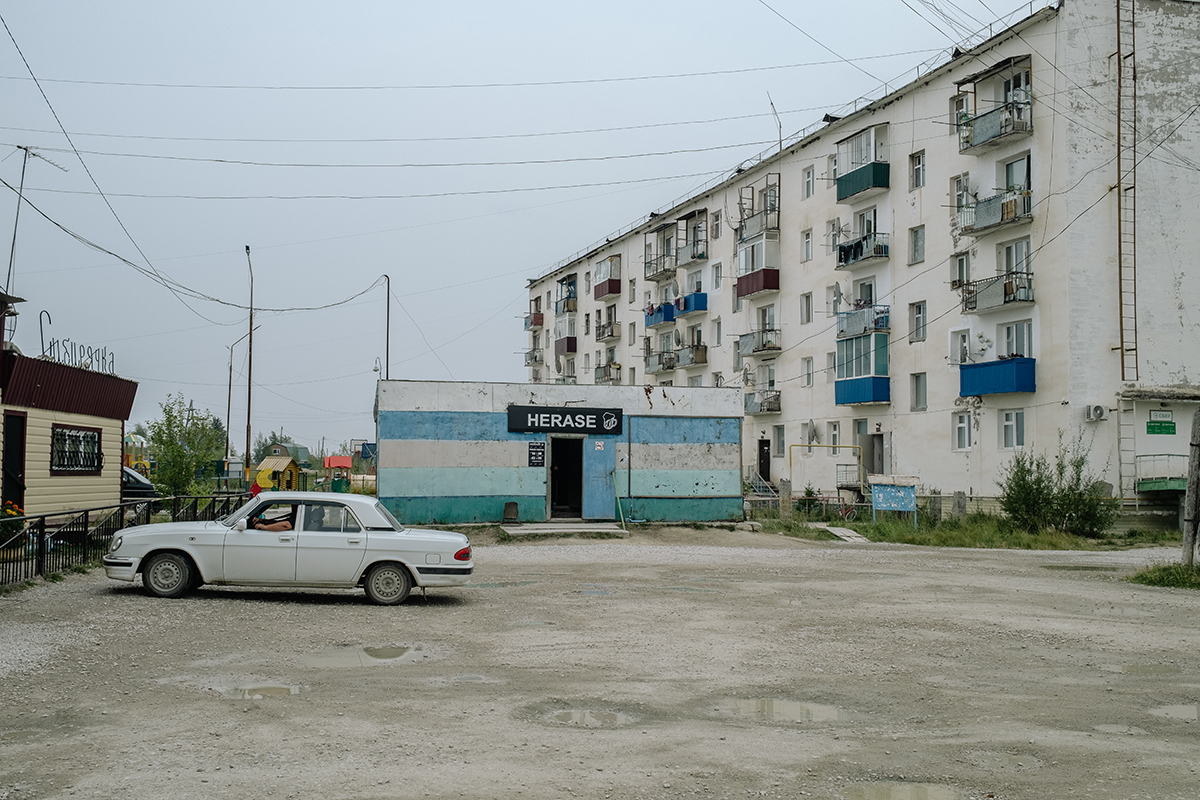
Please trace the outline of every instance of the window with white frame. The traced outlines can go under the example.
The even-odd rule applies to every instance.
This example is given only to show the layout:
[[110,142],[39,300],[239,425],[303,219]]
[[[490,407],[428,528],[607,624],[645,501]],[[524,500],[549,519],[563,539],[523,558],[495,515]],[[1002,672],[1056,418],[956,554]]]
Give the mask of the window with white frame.
[[828,352],[826,359],[826,383],[834,383],[837,369],[837,352]]
[[585,313],[584,316],[584,332],[583,330],[585,336],[590,334],[591,327],[590,324],[590,313]]
[[969,451],[972,446],[972,416],[970,412],[959,412],[952,415],[952,435],[953,449],[957,451]]
[[815,167],[809,167],[803,171],[803,199],[811,198],[815,193]]
[[970,266],[970,257],[968,252],[961,252],[953,255],[951,259],[951,276],[952,286],[962,286],[971,281]]
[[776,457],[782,457],[786,454],[785,445],[785,425],[774,425],[772,429],[772,454]]
[[925,301],[918,302],[909,304],[909,342],[925,341],[926,337],[927,306]]
[[1001,423],[1001,448],[1008,450],[1024,447],[1025,432],[1024,409],[1010,409],[1002,411],[1000,415]]
[[813,244],[813,233],[812,229],[808,229],[802,232],[802,247],[801,260],[805,262],[811,261],[814,255]]
[[1006,243],[1001,246],[1004,272],[1031,272],[1030,238],[1026,238]]
[[827,245],[831,251],[836,248],[841,239],[841,227],[840,218],[835,218],[827,221],[826,230]]
[[636,323],[631,321],[628,325],[628,341],[631,345],[635,343],[636,335]]
[[[586,352],[583,356],[583,367],[585,374],[590,368],[590,356]],[[597,365],[600,366],[600,361],[597,355]]]
[[971,114],[971,94],[963,92],[952,97],[950,101],[950,132],[954,134],[958,133],[959,127]]
[[927,407],[927,373],[914,373],[910,375],[910,411],[924,411]]
[[636,283],[636,279],[630,277],[629,281],[628,292],[628,302],[632,304],[636,302],[637,298]]
[[876,228],[876,210],[873,206],[872,208],[857,212],[854,218],[854,230],[852,235],[859,238],[867,236],[875,232]]
[[799,301],[799,318],[800,324],[808,324],[813,322],[813,297],[811,292],[801,294]]
[[585,294],[590,294],[592,286],[591,281],[591,272],[585,272]]
[[873,162],[886,160],[887,136],[887,125],[877,125],[857,133],[837,143],[837,164],[841,174],[848,174]]
[[1005,163],[1004,168],[1004,185],[1007,192],[1025,192],[1031,188],[1031,158],[1028,153],[1019,158]]
[[718,317],[712,321],[712,345],[719,347],[722,343],[722,321],[720,317]]
[[838,340],[836,354],[836,380],[873,376],[883,377],[888,375],[887,334],[868,333],[864,335]]
[[827,316],[836,316],[840,311],[842,300],[842,294],[840,285],[836,284],[826,287],[826,310]]
[[950,212],[952,216],[961,214],[971,204],[973,199],[970,192],[970,184],[969,173],[965,172],[951,178],[951,201]]
[[720,238],[722,233],[722,212],[718,210],[713,212],[712,217],[712,237],[714,240]]
[[909,164],[910,162],[910,191],[924,186],[926,182],[926,152],[922,150],[910,155]]
[[827,451],[830,456],[834,456],[838,455],[840,442],[840,422],[827,422],[827,429],[828,443],[831,447]]
[[712,279],[711,283],[713,291],[719,291],[722,287],[722,264],[719,262],[712,265]]
[[814,449],[811,445],[817,438],[816,428],[815,424],[809,422],[805,422],[801,424],[801,438],[803,443],[807,445],[802,451],[802,455],[812,455]]
[[921,225],[909,229],[909,264],[915,264],[925,261],[925,226]]
[[829,185],[836,185],[836,180],[839,174],[838,157],[836,154],[828,157],[827,162],[827,172],[829,179]]
[[636,367],[630,366],[627,371],[628,371],[628,375],[629,385],[636,385]]
[[565,375],[572,377],[576,376],[576,371],[575,366],[576,362],[574,358],[566,360],[566,370]]
[[687,376],[687,386],[695,388],[696,387],[703,387],[703,375],[695,375],[693,376]]
[[696,269],[687,273],[686,282],[685,293],[698,293],[702,292],[702,269]]
[[997,347],[1002,357],[1031,357],[1033,352],[1032,320],[1022,320],[998,325]]
[[971,357],[970,329],[959,329],[951,332],[950,351],[950,362],[954,364],[960,364],[969,363],[973,360]]
[[814,370],[813,357],[806,357],[802,359],[801,368],[801,374],[802,386],[809,387],[813,386]]

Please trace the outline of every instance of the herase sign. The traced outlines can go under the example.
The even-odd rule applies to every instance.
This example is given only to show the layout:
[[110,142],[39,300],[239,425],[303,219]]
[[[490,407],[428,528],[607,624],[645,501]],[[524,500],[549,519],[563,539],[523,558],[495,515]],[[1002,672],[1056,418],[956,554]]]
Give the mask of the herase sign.
[[621,409],[578,408],[574,407],[555,408],[540,406],[508,406],[508,431],[513,432],[544,433],[570,433],[600,435],[617,435],[622,433],[623,413]]

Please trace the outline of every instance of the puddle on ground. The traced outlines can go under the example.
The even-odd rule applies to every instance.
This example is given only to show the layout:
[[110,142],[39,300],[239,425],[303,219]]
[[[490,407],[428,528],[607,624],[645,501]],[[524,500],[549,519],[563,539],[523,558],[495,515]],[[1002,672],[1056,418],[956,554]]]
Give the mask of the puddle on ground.
[[664,591],[688,593],[717,593],[716,590],[695,588],[693,587],[659,587]]
[[1095,730],[1106,733],[1126,735],[1146,735],[1147,731],[1138,727],[1113,724],[1115,725],[1099,725],[1093,726]]
[[850,800],[963,800],[964,794],[951,787],[942,785],[899,782],[879,782],[852,785],[847,788],[846,797]]
[[1193,720],[1200,720],[1200,705],[1169,705],[1151,709],[1147,712],[1156,716],[1172,719]]
[[541,581],[527,580],[525,581],[502,581],[482,583],[471,583],[459,588],[486,589],[520,587],[538,584]]
[[1141,665],[1125,665],[1107,668],[1111,671],[1134,675],[1160,675],[1177,674],[1181,671],[1179,667],[1168,665],[1145,664]]
[[227,684],[219,683],[211,688],[228,698],[242,700],[256,700],[268,698],[286,697],[300,693],[300,685],[291,685],[249,682]]
[[549,719],[555,722],[570,725],[593,728],[600,727],[618,727],[632,723],[634,720],[629,716],[615,712],[608,712],[576,709],[556,712],[549,715]]
[[1085,565],[1041,565],[1043,569],[1069,571],[1084,571],[1107,572],[1117,572],[1121,568],[1113,566]]
[[772,699],[734,699],[723,702],[717,709],[737,716],[761,718],[772,721],[781,721],[798,722],[811,721],[822,722],[849,721],[854,718],[852,712],[833,706],[812,703]]
[[418,644],[417,646],[393,646],[350,648],[340,648],[302,657],[301,661],[306,665],[312,667],[360,667],[390,664],[409,664],[422,662],[431,656]]

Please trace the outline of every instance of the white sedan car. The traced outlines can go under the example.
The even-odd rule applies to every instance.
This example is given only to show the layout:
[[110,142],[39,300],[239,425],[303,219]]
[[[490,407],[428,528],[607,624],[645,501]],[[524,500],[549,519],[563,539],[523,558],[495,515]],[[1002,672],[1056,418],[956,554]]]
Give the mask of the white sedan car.
[[404,602],[413,586],[460,586],[469,582],[473,567],[470,543],[464,534],[403,527],[381,503],[369,496],[308,492],[268,492],[257,496],[237,510],[215,521],[163,523],[132,527],[119,532],[102,561],[108,578],[130,582],[140,573],[146,593],[159,597],[178,597],[203,584],[348,588],[362,586],[371,602],[390,606]]

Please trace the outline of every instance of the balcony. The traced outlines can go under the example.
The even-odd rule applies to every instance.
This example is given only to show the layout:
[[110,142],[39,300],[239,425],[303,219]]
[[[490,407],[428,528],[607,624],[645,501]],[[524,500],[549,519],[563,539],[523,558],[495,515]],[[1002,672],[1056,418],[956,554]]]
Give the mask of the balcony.
[[677,366],[683,368],[707,365],[707,345],[690,345],[681,347],[676,353],[677,357]]
[[707,312],[707,294],[702,292],[695,292],[679,298],[675,301],[676,312],[674,317],[678,318],[683,318],[693,315]]
[[621,365],[616,363],[597,366],[594,370],[594,384],[608,384],[615,385],[620,384],[621,378]]
[[573,336],[557,338],[554,344],[554,352],[556,357],[569,354],[575,354],[577,351],[577,338]]
[[890,234],[875,232],[866,235],[854,240],[837,246],[837,269],[852,269],[878,259],[885,259],[889,257],[889,250]]
[[543,350],[540,348],[535,348],[530,350],[525,353],[525,366],[531,366],[543,362]]
[[872,331],[890,331],[889,319],[890,315],[890,307],[886,305],[869,305],[852,311],[837,313],[837,335],[839,339],[859,336]]
[[780,286],[779,279],[779,270],[775,268],[763,268],[741,275],[737,280],[736,285],[737,297],[743,298],[761,293],[779,291]]
[[879,376],[870,375],[860,377],[837,380],[835,384],[835,405],[851,405],[871,403],[890,403],[890,382],[888,376]]
[[644,276],[647,280],[662,282],[675,279],[678,262],[674,253],[667,253],[651,258],[645,263]]
[[665,303],[653,308],[652,312],[645,315],[645,328],[653,328],[669,324],[673,324],[676,317],[676,309],[674,303]]
[[739,336],[738,349],[739,354],[743,356],[760,355],[773,356],[781,350],[781,331],[777,329],[763,329],[744,334]]
[[986,149],[1003,143],[1008,139],[1032,133],[1032,101],[1028,99],[1007,102],[990,111],[960,120],[958,127],[960,153],[975,149]]
[[779,231],[779,212],[777,208],[769,208],[742,219],[738,227],[739,241],[744,241],[766,231]]
[[965,207],[955,215],[955,225],[961,233],[975,235],[1002,225],[1027,221],[1032,218],[1032,201],[1031,192],[1026,190],[1004,192]]
[[1036,391],[1035,366],[1035,358],[1012,357],[989,362],[960,364],[960,396],[964,397],[1011,393],[1031,393]]
[[1030,304],[1034,301],[1032,282],[1033,275],[1029,272],[1010,272],[988,278],[969,282],[962,285],[962,313],[980,313],[1013,305]]
[[837,203],[852,200],[856,202],[860,200],[886,191],[890,185],[890,163],[881,161],[873,161],[837,177]]
[[645,355],[645,372],[648,374],[655,374],[668,371],[673,371],[676,367],[677,360],[675,352],[663,352],[661,353],[650,353]]
[[525,317],[524,326],[526,331],[538,329],[542,328],[544,325],[544,315],[540,312],[532,312]]
[[854,464],[836,464],[836,482],[839,489],[863,489],[868,483],[868,473],[866,465]]
[[612,277],[602,281],[599,281],[594,285],[593,290],[594,299],[599,301],[612,296],[620,295],[622,290],[621,281],[620,277]]
[[683,266],[693,262],[707,259],[707,240],[700,240],[685,244],[677,248],[677,262],[678,266]]
[[621,333],[620,323],[613,321],[597,324],[595,330],[595,337],[598,342],[615,341],[619,341]]
[[555,315],[561,315],[568,313],[573,313],[577,311],[577,298],[573,295],[556,301],[555,306]]
[[560,376],[555,378],[554,383],[560,385],[574,385],[578,382],[576,376],[572,375]]
[[1188,466],[1188,456],[1180,454],[1135,455],[1136,492],[1157,491],[1185,491],[1187,486]]
[[779,390],[765,390],[744,394],[744,410],[747,415],[774,414],[781,414],[781,394]]

